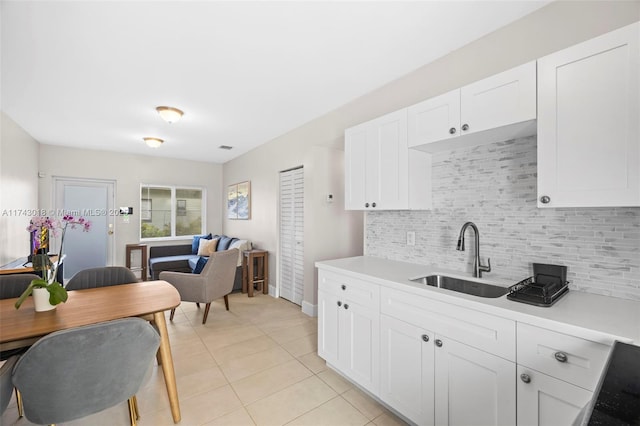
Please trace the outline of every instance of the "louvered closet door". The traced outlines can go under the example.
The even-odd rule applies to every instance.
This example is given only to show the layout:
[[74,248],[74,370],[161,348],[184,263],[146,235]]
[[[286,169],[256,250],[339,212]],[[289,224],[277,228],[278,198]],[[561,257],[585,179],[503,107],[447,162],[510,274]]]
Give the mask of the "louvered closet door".
[[303,299],[303,284],[304,228],[303,216],[304,212],[304,176],[302,168],[280,172],[280,237],[279,274],[280,296],[300,305]]

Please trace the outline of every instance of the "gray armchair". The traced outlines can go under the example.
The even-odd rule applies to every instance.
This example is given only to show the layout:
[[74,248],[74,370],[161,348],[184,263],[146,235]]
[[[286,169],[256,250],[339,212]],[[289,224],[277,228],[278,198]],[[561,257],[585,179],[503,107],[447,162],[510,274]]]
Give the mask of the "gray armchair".
[[[229,310],[228,294],[232,292],[239,253],[237,248],[228,250],[216,252],[210,256],[205,266],[200,274],[186,273],[166,271],[161,272],[159,278],[168,282],[174,286],[178,291],[182,301],[201,303],[206,303],[202,324],[206,323],[207,318],[210,307],[212,301],[224,296],[226,310]],[[175,309],[171,310],[170,320],[173,320]]]
[[13,370],[12,379],[14,386],[21,392],[25,415],[29,421],[38,424],[50,424],[67,422],[96,413],[125,401],[129,402],[130,419],[133,426],[138,417],[135,396],[144,382],[160,343],[160,336],[148,322],[138,318],[126,318],[118,320],[54,332],[38,340],[17,362]]
[[77,290],[101,287],[134,283],[139,282],[134,273],[126,267],[116,266],[110,267],[100,267],[87,269],[77,272],[69,281],[65,287],[68,290]]

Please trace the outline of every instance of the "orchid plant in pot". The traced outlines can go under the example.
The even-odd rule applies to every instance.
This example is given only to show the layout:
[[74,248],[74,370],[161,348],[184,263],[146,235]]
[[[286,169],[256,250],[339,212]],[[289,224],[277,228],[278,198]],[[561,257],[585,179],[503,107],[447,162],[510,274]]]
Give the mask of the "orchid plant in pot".
[[36,311],[49,310],[55,308],[59,303],[66,302],[68,297],[67,292],[63,285],[56,280],[59,265],[63,255],[64,239],[68,228],[74,229],[81,228],[83,232],[88,232],[91,227],[91,222],[82,217],[74,217],[70,215],[65,215],[61,220],[43,216],[36,216],[31,219],[30,224],[27,228],[27,232],[39,231],[43,228],[48,229],[49,233],[56,237],[61,236],[60,248],[58,255],[58,262],[52,263],[47,254],[37,254],[33,256],[33,262],[34,270],[41,272],[42,278],[32,280],[31,282],[15,303],[15,308],[18,309],[27,297],[33,293],[35,302],[39,302],[35,293],[36,289],[43,289],[47,291],[48,295],[48,306],[42,308],[36,307]]

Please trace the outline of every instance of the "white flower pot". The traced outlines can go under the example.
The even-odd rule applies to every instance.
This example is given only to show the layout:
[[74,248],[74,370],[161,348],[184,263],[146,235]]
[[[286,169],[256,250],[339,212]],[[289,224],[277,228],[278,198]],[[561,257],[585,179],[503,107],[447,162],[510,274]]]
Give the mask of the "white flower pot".
[[52,310],[56,308],[56,305],[50,305],[49,300],[50,294],[46,288],[34,288],[32,294],[34,300],[35,312],[42,312]]

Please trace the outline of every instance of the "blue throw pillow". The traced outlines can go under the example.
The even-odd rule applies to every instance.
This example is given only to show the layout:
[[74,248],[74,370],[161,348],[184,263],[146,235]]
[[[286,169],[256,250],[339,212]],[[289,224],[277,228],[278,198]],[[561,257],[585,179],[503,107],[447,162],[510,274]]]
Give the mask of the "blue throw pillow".
[[220,236],[216,250],[217,251],[222,251],[227,250],[234,239],[234,238],[229,237],[222,235],[224,236]]
[[196,255],[198,253],[199,243],[200,239],[212,239],[212,234],[210,233],[207,235],[203,235],[195,236],[193,237],[192,246],[192,254]]
[[193,271],[194,274],[200,274],[202,271],[208,260],[208,258],[206,257],[199,257],[198,262],[197,260],[196,266]]

